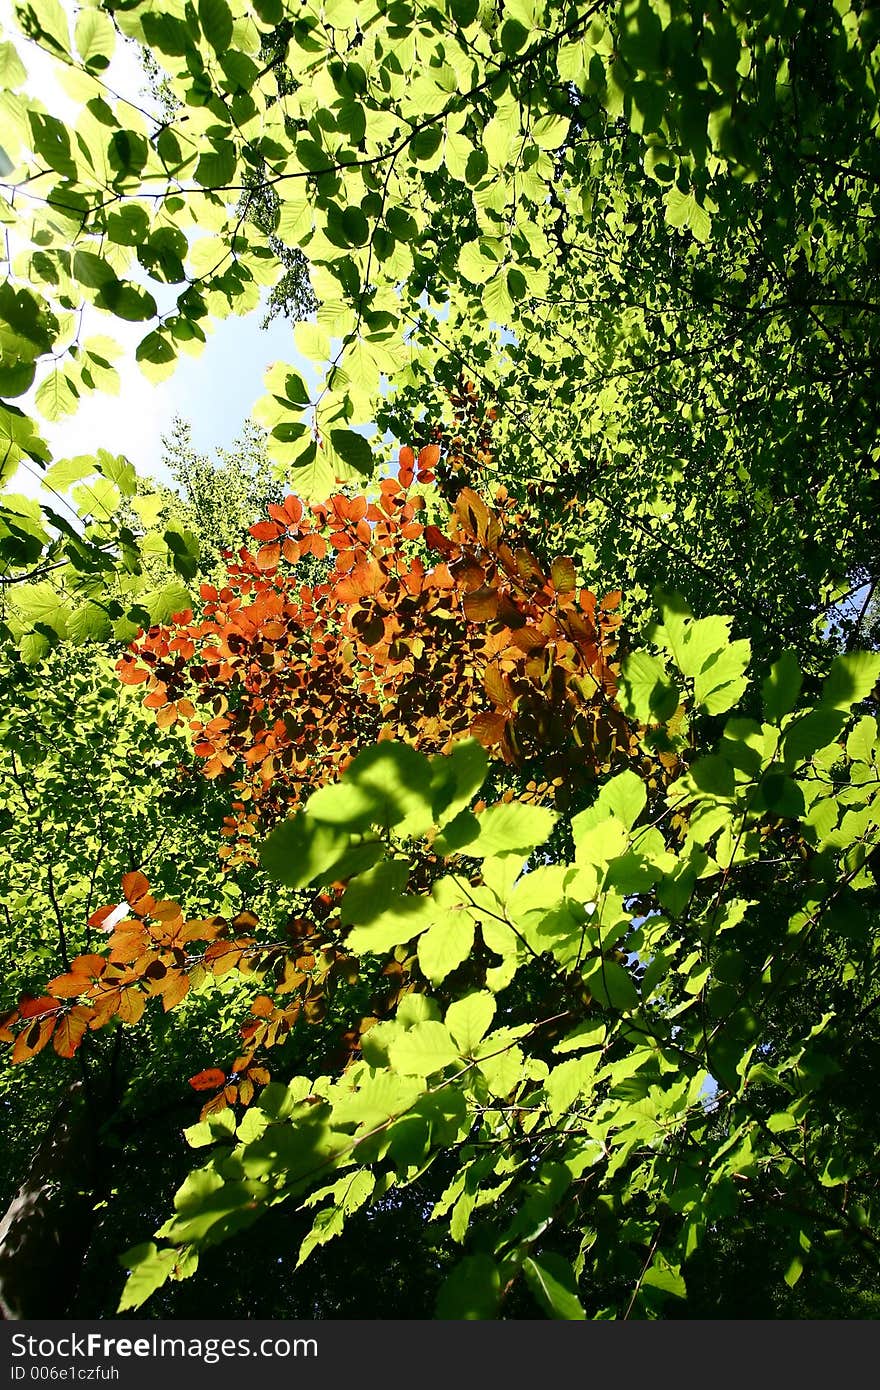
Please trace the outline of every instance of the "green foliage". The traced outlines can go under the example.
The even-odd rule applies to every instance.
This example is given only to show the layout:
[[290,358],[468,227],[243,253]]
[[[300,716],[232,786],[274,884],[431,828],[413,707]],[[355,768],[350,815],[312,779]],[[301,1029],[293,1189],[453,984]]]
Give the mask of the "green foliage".
[[[287,287],[301,317],[304,274],[313,287],[318,321],[298,324],[296,345],[325,375],[315,393],[268,394],[258,408],[275,462],[305,491],[327,496],[337,475],[368,474],[373,462],[363,424],[412,438],[422,420],[448,418],[447,390],[469,378],[500,407],[495,461],[478,467],[529,493],[549,524],[595,556],[595,588],[621,586],[637,619],[656,579],[677,582],[700,612],[737,612],[730,573],[749,573],[746,606],[770,652],[793,638],[814,648],[825,610],[863,575],[878,540],[867,502],[878,478],[870,378],[876,315],[873,300],[876,96],[870,70],[871,21],[858,4],[822,4],[784,18],[716,10],[698,18],[687,4],[585,7],[505,5],[495,23],[473,5],[435,4],[411,27],[408,12],[381,4],[308,8],[292,25],[281,8],[218,0],[158,13],[145,4],[82,10],[73,27],[49,1],[20,10],[20,26],[61,64],[83,114],[72,129],[38,106],[12,44],[1,69],[9,118],[6,218],[16,248],[2,316],[9,323],[0,364],[10,463],[47,459],[38,431],[10,402],[36,382],[36,410],[54,421],[94,389],[113,389],[113,338],[81,341],[73,320],[81,308],[145,327],[136,360],[153,380],[170,373],[180,352],[201,351],[210,319],[254,310],[261,290]],[[147,47],[164,108],[156,118],[117,98],[102,82],[117,31]],[[632,704],[664,719],[668,698],[644,669]],[[731,687],[734,674],[704,692],[708,709]],[[43,558],[69,553],[44,534]],[[178,288],[173,308],[159,310],[169,284]]]
[[[876,722],[863,716],[843,738],[845,715],[824,726],[826,741],[789,745],[798,728],[864,696],[876,659],[838,658],[817,704],[763,723],[730,716],[716,745],[669,782],[659,806],[633,772],[618,773],[571,823],[575,859],[523,863],[545,841],[554,817],[514,802],[476,810],[473,839],[447,847],[428,894],[411,885],[423,837],[431,841],[450,801],[427,761],[402,744],[384,743],[361,753],[338,782],[318,792],[295,818],[297,883],[310,873],[315,887],[345,878],[350,951],[384,954],[416,943],[422,981],[390,1018],[363,1034],[363,1057],[340,1075],[303,1075],[267,1093],[177,1194],[177,1214],[157,1232],[183,1258],[320,1184],[324,1200],[300,1252],[301,1263],[362,1203],[344,1199],[352,1183],[367,1204],[384,1182],[406,1185],[441,1158],[453,1175],[432,1213],[468,1251],[439,1291],[438,1317],[497,1317],[503,1293],[520,1277],[549,1316],[657,1315],[669,1298],[685,1299],[688,1262],[741,1202],[737,1188],[772,1173],[778,1197],[766,1214],[794,1258],[820,1261],[866,1240],[866,1138],[840,1148],[840,1081],[851,1018],[865,1009],[866,964],[877,948],[859,922],[875,894],[880,821]],[[698,678],[716,665],[723,620],[670,619],[655,634],[694,686],[693,707],[706,704]],[[826,999],[803,1004],[804,960],[834,961]],[[571,1260],[543,1242],[549,1227],[583,1237]],[[150,1256],[149,1284],[170,1267],[167,1243]],[[722,675],[744,688],[744,662],[737,651]],[[609,1311],[595,1302],[614,1272],[620,1284]],[[355,859],[369,834],[376,867],[358,869]],[[810,1213],[790,1222],[810,1192]],[[780,1033],[780,1009],[796,1012]],[[284,881],[272,854],[265,867]]]
[[[90,912],[117,897],[120,873],[151,863],[151,881],[205,915],[253,908],[270,931],[330,906],[360,975],[313,1033],[294,1029],[276,1079],[251,1106],[187,1129],[204,1163],[187,1177],[180,1148],[152,1142],[150,1202],[121,1185],[112,1202],[130,1276],[119,1308],[179,1308],[222,1262],[221,1241],[257,1229],[289,1230],[305,1272],[330,1269],[322,1306],[338,1308],[350,1237],[400,1224],[412,1269],[432,1270],[438,1317],[620,1318],[869,1312],[877,1275],[876,1167],[878,768],[876,640],[878,523],[876,15],[857,0],[777,7],[447,0],[431,5],[205,0],[63,8],[56,0],[28,0],[14,22],[51,59],[78,114],[63,119],[32,86],[19,33],[0,43],[0,204],[6,261],[0,295],[0,776],[6,981],[12,1000],[35,994],[73,951],[102,947]],[[561,596],[575,554],[596,593],[621,593],[621,709],[638,726],[639,756],[558,814],[540,764],[499,772],[469,739],[430,760],[385,734],[260,844],[260,869],[221,873],[214,854],[228,789],[198,780],[185,735],[162,733],[110,675],[120,646],[198,600],[269,502],[377,483],[388,437],[415,447],[439,441],[438,493],[506,488]],[[150,484],[108,451],[54,460],[43,436],[93,392],[121,389],[115,318],[138,337],[133,362],[158,387],[222,318],[256,311],[263,296],[293,319],[299,363],[270,368],[254,431],[213,469],[179,426],[168,449],[179,492]],[[236,1043],[247,980],[234,969],[165,1017],[83,1044],[115,1143],[132,1153],[207,1050]],[[43,1057],[0,1083],[17,1116],[10,1172],[28,1168],[24,1139],[46,1115],[49,1073]],[[116,93],[107,75],[122,38],[149,50],[157,114]],[[370,1021],[344,1071],[329,1058],[356,1014]],[[95,1245],[106,1314],[113,1306],[109,1220]],[[179,1185],[174,1214],[145,1242],[165,1186]],[[365,979],[389,986],[377,1021]],[[235,1316],[256,1311],[236,1289]]]

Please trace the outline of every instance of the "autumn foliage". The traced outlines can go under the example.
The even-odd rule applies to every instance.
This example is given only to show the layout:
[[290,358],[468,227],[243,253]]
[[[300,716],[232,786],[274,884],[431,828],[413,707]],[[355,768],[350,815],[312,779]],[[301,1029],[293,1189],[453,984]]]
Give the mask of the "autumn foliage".
[[601,600],[579,584],[572,559],[561,555],[545,570],[520,532],[521,521],[502,488],[492,509],[470,488],[460,492],[444,529],[425,521],[426,500],[412,484],[431,482],[440,451],[430,444],[415,457],[410,448],[400,450],[398,475],[381,481],[376,500],[339,494],[309,507],[292,495],[250,530],[258,546],[229,557],[227,584],[220,589],[202,585],[203,612],[196,618],[188,611],[142,635],[117,667],[124,683],[145,685],[144,702],[162,728],[187,724],[208,779],[228,774],[236,792],[224,856],[233,863],[253,858],[247,841],[345,766],[360,747],[384,738],[404,739],[427,754],[445,750],[460,736],[474,735],[494,757],[524,769],[540,758],[543,780],[533,793],[560,795],[634,749],[634,732],[617,705],[617,592]]
[[[203,1115],[236,1102],[245,1106],[271,1077],[267,1068],[255,1062],[255,1055],[284,1042],[300,1016],[313,1023],[324,1016],[327,994],[338,979],[355,979],[357,966],[339,942],[332,894],[316,894],[308,917],[292,917],[281,940],[268,942],[253,934],[259,922],[251,912],[241,912],[231,922],[220,916],[187,920],[178,902],[155,899],[142,872],[132,872],[122,876],[123,902],[102,907],[89,920],[89,928],[107,934],[106,950],[78,955],[63,973],[47,983],[43,996],[24,999],[0,1021],[0,1040],[12,1045],[11,1062],[27,1062],[51,1042],[58,1055],[72,1058],[88,1033],[114,1022],[137,1024],[151,1000],[159,1000],[167,1013],[209,978],[218,980],[233,970],[273,993],[258,992],[250,1005],[250,1014],[240,1029],[242,1049],[227,1071],[213,1066],[189,1079],[194,1090],[213,1092],[203,1108]],[[359,1042],[360,1024],[347,1039],[349,1051]],[[378,1009],[397,999],[380,993],[375,1002]]]
[[[419,452],[400,450],[398,475],[381,482],[376,499],[339,494],[309,507],[292,495],[250,530],[258,546],[228,557],[228,582],[221,590],[203,584],[201,617],[186,611],[143,634],[117,665],[123,683],[146,687],[143,702],[162,728],[186,724],[208,779],[228,775],[236,794],[221,853],[231,863],[253,860],[252,838],[344,770],[361,747],[385,739],[403,739],[427,755],[448,750],[460,737],[475,736],[496,759],[523,769],[540,757],[544,780],[526,785],[524,799],[563,798],[573,786],[636,750],[636,732],[616,705],[618,593],[601,600],[578,583],[572,559],[560,556],[545,570],[520,533],[522,521],[502,488],[492,509],[470,488],[459,493],[445,529],[425,521],[426,500],[413,484],[431,482],[439,451],[432,444]],[[72,1057],[87,1034],[114,1020],[134,1025],[152,998],[171,1010],[204,981],[235,971],[260,987],[241,1030],[241,1051],[228,1070],[211,1066],[189,1079],[195,1091],[210,1092],[203,1113],[235,1103],[247,1104],[270,1077],[261,1054],[286,1040],[297,1021],[319,1022],[335,982],[356,979],[358,966],[345,947],[338,912],[340,886],[313,896],[279,941],[259,940],[254,914],[187,920],[177,901],[156,901],[142,872],[123,876],[123,901],[92,914],[89,927],[107,934],[106,950],[77,956],[40,998],[25,998],[2,1022],[1,1039],[12,1044],[12,1061],[26,1061],[51,1043],[61,1056]],[[358,1050],[361,1034],[419,982],[405,956],[388,961],[367,1015],[354,1021],[341,1040],[340,1061]]]

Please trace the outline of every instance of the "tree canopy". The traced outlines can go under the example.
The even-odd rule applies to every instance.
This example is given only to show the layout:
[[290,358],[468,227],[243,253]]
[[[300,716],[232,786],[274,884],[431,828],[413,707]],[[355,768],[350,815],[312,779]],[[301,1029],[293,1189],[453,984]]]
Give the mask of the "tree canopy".
[[[142,1308],[147,1315],[378,1316],[376,1298],[409,1317],[873,1316],[880,1240],[876,1191],[878,1020],[878,408],[878,13],[850,0],[693,4],[688,0],[304,0],[103,1],[27,0],[0,46],[0,192],[7,276],[0,290],[0,645],[6,1062],[0,1080],[9,1126],[11,1203],[0,1245],[0,1298],[7,1316]],[[165,445],[175,487],[158,484],[111,450],[54,459],[43,436],[92,392],[124,391],[133,369],[161,388],[182,355],[203,352],[218,319],[266,313],[291,320],[290,360],[272,365],[246,434],[214,465],[194,452],[184,424]],[[60,117],[27,79],[33,44],[50,57],[76,120]],[[112,55],[126,45],[144,55],[146,91],[117,90]],[[49,1289],[38,1273],[59,1243],[70,1278]]]

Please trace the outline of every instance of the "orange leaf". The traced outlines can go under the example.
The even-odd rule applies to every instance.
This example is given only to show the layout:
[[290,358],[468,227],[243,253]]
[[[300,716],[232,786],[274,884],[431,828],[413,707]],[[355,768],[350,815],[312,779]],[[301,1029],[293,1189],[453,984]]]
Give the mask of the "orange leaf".
[[101,928],[106,920],[116,909],[116,904],[110,904],[100,908],[88,918],[88,926],[96,928]]
[[57,1019],[53,1017],[35,1020],[30,1027],[24,1029],[17,1035],[11,1056],[11,1062],[16,1063],[28,1060],[44,1048],[54,1030]]
[[91,1010],[81,1005],[75,1007],[63,1016],[59,1021],[53,1037],[53,1046],[57,1054],[62,1057],[71,1058],[77,1050],[86,1031]]
[[11,1026],[19,1020],[19,1014],[17,1009],[8,1012],[0,1018],[0,1041],[7,1043],[13,1043],[16,1038]]
[[200,1118],[203,1122],[210,1114],[218,1113],[228,1108],[225,1091],[220,1091],[217,1095],[209,1099],[203,1106],[200,1112]]
[[56,999],[74,998],[79,996],[88,990],[90,982],[84,974],[70,972],[59,976],[47,983],[47,989],[51,991]]
[[415,457],[413,449],[409,446],[404,446],[400,448],[398,459],[399,467],[402,471],[408,469],[413,470],[415,462]]
[[214,1090],[226,1083],[226,1074],[220,1068],[208,1068],[189,1078],[189,1085],[196,1091]]
[[570,557],[559,557],[553,560],[551,567],[551,580],[556,591],[561,594],[573,593],[576,587],[576,576],[573,562]]
[[464,596],[463,605],[466,618],[471,622],[479,623],[488,622],[495,618],[498,610],[498,595],[497,590],[488,586],[482,586],[471,591]]
[[92,953],[76,957],[71,964],[72,972],[89,976],[101,976],[106,966],[106,959],[102,956]]
[[244,910],[238,914],[232,921],[232,928],[238,931],[244,930],[249,932],[258,925],[258,919],[253,913],[248,910]]
[[179,904],[170,900],[162,900],[152,908],[150,916],[156,920],[166,925],[182,919],[182,911]]
[[172,704],[160,709],[156,717],[156,723],[158,728],[163,729],[169,728],[177,723],[177,710],[175,705]]
[[138,989],[130,988],[120,992],[117,1013],[122,1022],[132,1025],[137,1023],[142,1015],[146,1004],[146,995]]
[[544,583],[544,575],[538,562],[532,554],[523,547],[519,547],[515,553],[516,568],[521,578],[527,582],[534,582],[540,584]]
[[162,991],[163,1007],[166,1012],[176,1006],[185,996],[189,987],[188,977],[184,974],[174,972],[169,975]]
[[132,871],[122,876],[122,889],[126,901],[137,910],[137,905],[149,895],[149,882],[141,871]]
[[256,556],[256,561],[258,568],[264,571],[275,569],[277,567],[281,554],[281,546],[276,542],[264,545],[262,545]]

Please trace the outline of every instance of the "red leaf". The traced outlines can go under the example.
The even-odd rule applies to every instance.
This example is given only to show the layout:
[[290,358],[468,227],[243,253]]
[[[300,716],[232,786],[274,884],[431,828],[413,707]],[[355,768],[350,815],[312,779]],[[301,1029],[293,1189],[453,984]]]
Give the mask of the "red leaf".
[[412,471],[415,463],[415,457],[413,449],[409,446],[404,446],[400,448],[398,459],[400,471],[408,470]]
[[24,996],[19,1005],[19,1012],[22,1019],[36,1018],[56,1010],[59,1006],[59,1000],[49,995],[38,998]]
[[440,457],[440,451],[439,446],[435,444],[431,444],[421,449],[418,458],[418,467],[421,473],[427,470],[432,470],[436,465]]
[[115,909],[116,905],[109,904],[100,908],[89,917],[87,925],[96,928],[101,928],[105,921]]
[[507,717],[499,714],[482,713],[472,723],[470,732],[483,746],[489,748],[496,744],[501,740],[507,724]]
[[189,1084],[196,1091],[214,1090],[226,1083],[226,1074],[220,1068],[208,1068],[189,1078]]
[[260,542],[275,541],[283,532],[284,528],[275,521],[261,521],[250,527],[249,532],[252,537]]
[[449,553],[452,547],[450,541],[438,527],[434,525],[428,525],[425,530],[424,537],[427,545],[433,549],[445,554]]
[[134,685],[146,682],[149,678],[148,672],[144,668],[137,665],[135,658],[126,655],[117,664],[116,669],[121,682],[128,685]]

